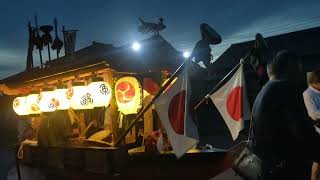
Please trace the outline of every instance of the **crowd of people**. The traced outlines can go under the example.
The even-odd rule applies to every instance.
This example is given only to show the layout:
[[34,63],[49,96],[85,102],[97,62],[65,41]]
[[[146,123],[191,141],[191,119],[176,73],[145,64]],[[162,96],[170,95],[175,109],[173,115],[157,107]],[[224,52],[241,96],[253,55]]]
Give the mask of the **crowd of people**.
[[282,50],[277,53],[267,67],[269,79],[257,96],[254,103],[252,113],[253,122],[252,135],[252,150],[262,161],[262,169],[261,180],[317,180],[319,175],[320,149],[320,135],[317,131],[317,127],[320,123],[320,70],[316,70],[310,73],[308,77],[308,87],[306,90],[304,78],[305,77],[299,57],[288,51]]

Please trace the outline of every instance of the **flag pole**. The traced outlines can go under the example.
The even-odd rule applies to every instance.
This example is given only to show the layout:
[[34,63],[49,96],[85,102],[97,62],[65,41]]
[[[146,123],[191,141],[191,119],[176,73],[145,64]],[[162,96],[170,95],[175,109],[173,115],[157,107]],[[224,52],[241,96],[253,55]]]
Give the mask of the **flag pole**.
[[190,57],[184,61],[177,69],[174,73],[168,80],[161,88],[158,92],[148,104],[142,109],[138,112],[136,117],[129,125],[122,134],[117,140],[113,146],[119,145],[121,142],[125,137],[131,130],[133,127],[144,114],[152,105],[155,101],[164,91],[170,84],[178,75],[186,64],[190,61],[191,57]]
[[194,111],[197,110],[200,105],[209,98],[209,96],[213,93],[219,88],[220,88],[220,85],[225,82],[226,79],[232,74],[233,74],[233,72],[237,70],[239,66],[243,63],[243,59],[241,59],[239,63],[227,74],[223,77],[223,79],[219,81],[217,85],[215,85],[213,89],[194,107]]
[[[63,38],[64,50],[64,54],[66,51],[66,43],[65,32],[66,34],[65,26],[62,26]],[[66,57],[66,54],[65,55]]]

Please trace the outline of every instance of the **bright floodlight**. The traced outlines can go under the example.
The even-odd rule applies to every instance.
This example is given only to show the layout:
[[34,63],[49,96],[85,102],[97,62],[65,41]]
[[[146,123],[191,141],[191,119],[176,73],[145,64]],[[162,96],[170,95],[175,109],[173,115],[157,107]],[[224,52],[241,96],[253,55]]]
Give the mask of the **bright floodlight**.
[[135,51],[139,51],[141,46],[138,42],[134,42],[131,47],[133,47],[131,48]]
[[186,51],[183,53],[183,57],[185,58],[189,58],[190,57],[190,53]]

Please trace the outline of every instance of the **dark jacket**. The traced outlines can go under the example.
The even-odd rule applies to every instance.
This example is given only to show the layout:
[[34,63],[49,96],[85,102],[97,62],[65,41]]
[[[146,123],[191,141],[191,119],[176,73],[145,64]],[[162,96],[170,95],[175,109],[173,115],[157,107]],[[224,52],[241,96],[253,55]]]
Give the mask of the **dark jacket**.
[[257,96],[254,104],[253,113],[253,143],[252,147],[254,152],[263,160],[263,171],[265,179],[310,179],[311,167],[312,160],[319,162],[320,158],[320,136],[315,130],[314,126],[309,118],[306,110],[301,92],[296,90],[297,88],[289,83],[285,80],[271,80],[264,86]]

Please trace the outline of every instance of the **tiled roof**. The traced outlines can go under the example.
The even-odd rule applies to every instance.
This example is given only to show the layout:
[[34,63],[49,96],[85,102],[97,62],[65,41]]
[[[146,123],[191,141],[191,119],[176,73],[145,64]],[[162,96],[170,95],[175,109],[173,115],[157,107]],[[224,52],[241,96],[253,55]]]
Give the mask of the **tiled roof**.
[[[282,49],[286,49],[302,57],[316,54],[320,54],[320,27],[313,28],[292,32],[265,38],[265,39],[269,46],[272,53],[273,54]],[[253,45],[254,44],[254,40],[235,44],[232,44],[212,65],[213,71],[215,72],[219,71],[224,74],[237,64],[241,58],[245,56]]]

